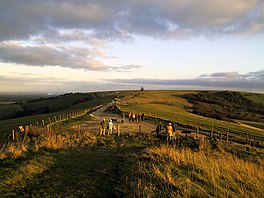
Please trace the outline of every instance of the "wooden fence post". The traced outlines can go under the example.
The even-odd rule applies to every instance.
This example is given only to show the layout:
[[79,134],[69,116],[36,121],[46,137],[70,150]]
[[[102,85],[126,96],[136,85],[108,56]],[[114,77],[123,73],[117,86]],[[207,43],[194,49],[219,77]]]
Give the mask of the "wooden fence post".
[[246,141],[250,140],[249,139],[249,135],[247,131],[246,137]]
[[213,136],[213,132],[214,128],[213,129],[213,124],[212,124],[210,133],[210,137],[212,140]]
[[12,140],[15,141],[15,132],[16,131],[12,130]]
[[82,132],[81,131],[81,125],[79,123],[78,128],[78,133]]
[[120,136],[120,126],[121,125],[117,124],[117,135]]
[[55,115],[54,118],[55,122],[57,122],[56,117]]
[[228,143],[229,139],[229,134],[230,130],[229,123],[228,122],[227,134],[227,138],[226,140]]
[[46,121],[42,120],[43,128],[45,128],[45,122]]
[[139,123],[138,127],[138,131],[140,135],[142,134],[141,125]]
[[102,136],[103,134],[103,129],[101,124],[100,123],[98,124],[99,130],[99,136]]
[[220,132],[220,141],[222,141],[222,132]]
[[52,123],[51,120],[51,118],[48,118],[50,125]]

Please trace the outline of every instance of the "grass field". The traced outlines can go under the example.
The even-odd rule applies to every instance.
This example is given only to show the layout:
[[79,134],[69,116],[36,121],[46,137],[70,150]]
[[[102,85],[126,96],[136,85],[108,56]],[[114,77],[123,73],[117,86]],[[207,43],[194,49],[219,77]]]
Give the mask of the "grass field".
[[[246,145],[206,140],[207,146],[201,149],[192,146],[195,140],[178,137],[178,144],[167,145],[165,141],[161,141],[161,146],[157,146],[157,140],[151,132],[155,127],[151,120],[140,123],[134,123],[128,122],[120,123],[122,131],[121,136],[98,137],[98,120],[103,119],[94,120],[89,115],[85,116],[58,123],[58,127],[49,133],[45,133],[39,138],[17,142],[12,142],[0,150],[0,196],[5,197],[149,197],[187,197],[257,197],[261,198],[264,193],[264,148],[257,148]],[[135,95],[123,100],[120,106],[136,112],[136,109],[142,113],[142,103],[151,103],[146,108],[150,114],[167,112],[169,106],[188,117],[192,116],[186,111],[191,105],[180,97],[184,92],[168,91],[164,92],[154,91]],[[138,134],[138,124],[142,125],[143,133]],[[80,131],[75,129],[77,125],[86,126]]]
[[[40,125],[43,119],[47,124],[49,122],[48,118],[51,118],[52,121],[54,121],[54,116],[57,116],[57,120],[60,114],[61,115],[77,111],[80,111],[84,109],[88,109],[99,105],[108,103],[112,101],[115,97],[123,97],[129,95],[135,91],[124,91],[120,92],[103,92],[100,94],[104,94],[104,97],[99,97],[80,103],[73,105],[69,106],[65,104],[72,104],[72,101],[74,101],[78,99],[79,95],[73,95],[74,99],[70,95],[64,96],[63,96],[57,100],[52,99],[48,99],[42,100],[44,101],[29,103],[31,104],[33,108],[37,108],[38,105],[42,106],[51,103],[50,105],[55,108],[61,109],[65,105],[65,109],[51,113],[33,115],[24,117],[5,120],[0,120],[0,139],[5,133],[10,134],[12,130],[18,130],[18,126],[23,125],[21,126],[31,125],[29,124],[36,125],[37,121]],[[2,105],[3,106],[3,111],[4,111],[13,112],[11,111],[17,110],[21,108],[19,105],[15,105],[11,104],[13,105]],[[1,110],[1,104],[0,106],[0,110]]]
[[0,104],[0,119],[6,116],[12,114],[10,113],[21,111],[23,110],[21,106],[17,104]]
[[166,120],[176,121],[178,123],[184,125],[189,125],[197,129],[198,125],[202,129],[210,130],[213,126],[214,131],[225,132],[229,131],[238,134],[244,135],[248,133],[254,136],[260,137],[264,137],[264,132],[241,126],[237,124],[225,121],[218,120],[204,117],[191,113],[191,108],[192,104],[188,103],[188,101],[181,96],[188,93],[196,93],[199,91],[145,91],[143,92],[139,92],[136,97],[128,97],[121,101],[118,105],[121,110],[128,112],[143,113],[148,116],[160,118]]
[[241,121],[241,122],[253,127],[254,127],[264,130],[264,123],[253,122],[249,121]]
[[245,97],[257,103],[260,103],[264,104],[264,94],[249,93],[242,93]]

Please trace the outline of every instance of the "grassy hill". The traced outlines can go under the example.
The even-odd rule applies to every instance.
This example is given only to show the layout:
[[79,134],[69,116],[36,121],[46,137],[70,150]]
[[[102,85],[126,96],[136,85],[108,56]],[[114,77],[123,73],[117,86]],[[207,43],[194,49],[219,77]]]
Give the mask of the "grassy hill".
[[75,105],[79,105],[86,102],[94,103],[95,101],[106,102],[111,100],[118,96],[118,92],[99,92],[97,93],[70,93],[53,97],[46,98],[42,98],[30,100],[18,102],[14,104],[4,105],[0,106],[0,119],[5,120],[3,119],[8,119],[34,115],[50,113],[61,111],[63,111],[70,108],[74,108]]
[[[241,133],[242,129],[253,135],[263,135],[261,131],[252,129],[236,124],[204,117],[191,113],[193,104],[188,102],[183,96],[187,94],[203,93],[198,91],[145,91],[141,92],[126,92],[125,96],[118,104],[119,109],[139,113],[145,113],[147,120],[139,123],[125,121],[119,123],[121,127],[121,136],[112,135],[102,137],[98,136],[98,124],[102,117],[96,118],[88,115],[56,124],[52,131],[41,134],[40,138],[29,140],[11,142],[0,149],[0,194],[4,197],[154,197],[235,197],[262,197],[264,193],[264,148],[222,141],[216,141],[209,138],[204,139],[206,147],[196,148],[193,143],[200,139],[185,138],[185,136],[177,136],[177,141],[172,144],[166,144],[166,141],[161,141],[161,145],[157,146],[157,138],[151,133],[155,128],[157,122],[164,120],[175,120],[178,127],[189,129],[200,124],[201,129],[214,123],[214,129],[218,130],[229,124],[231,131]],[[142,129],[142,133],[138,134],[139,124]],[[84,126],[79,130],[78,126]]]
[[136,95],[124,98],[118,105],[121,110],[128,112],[143,113],[148,116],[154,117],[166,120],[175,121],[180,126],[191,127],[194,131],[198,128],[200,129],[209,131],[213,128],[214,131],[227,133],[228,132],[239,135],[244,135],[249,134],[255,137],[264,138],[264,132],[259,130],[255,130],[241,125],[234,122],[227,121],[206,117],[199,115],[193,113],[193,104],[188,101],[185,97],[186,95],[195,94],[202,94],[206,92],[200,91],[143,91],[145,92],[140,92]]
[[22,102],[18,102],[14,104],[6,104],[0,105],[0,137],[6,132],[10,132],[14,129],[18,129],[18,126],[23,125],[36,124],[37,122],[41,123],[42,120],[49,121],[46,119],[80,110],[91,108],[99,105],[108,103],[117,98],[121,98],[134,92],[135,91],[128,91],[116,92],[112,92],[83,93],[70,93],[58,96],[47,98],[32,99]]
[[[187,100],[193,104],[192,111],[196,114],[204,116],[218,119],[222,120],[235,119],[246,120],[258,122],[264,122],[264,105],[261,103],[254,102],[253,100],[249,99],[242,94],[237,92],[225,91],[219,92],[204,92],[196,94],[189,94],[183,95]],[[254,98],[256,98],[256,94],[254,94]],[[262,100],[257,100],[259,102]],[[261,96],[263,95],[258,94]]]

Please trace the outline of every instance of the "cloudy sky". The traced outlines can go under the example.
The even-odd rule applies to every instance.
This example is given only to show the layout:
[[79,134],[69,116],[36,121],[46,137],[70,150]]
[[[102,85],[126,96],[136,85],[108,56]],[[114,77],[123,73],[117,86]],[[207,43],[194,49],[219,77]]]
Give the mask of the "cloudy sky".
[[0,92],[76,92],[81,91],[137,89],[142,86],[148,89],[225,89],[264,92],[264,0],[258,0],[97,0],[0,0]]

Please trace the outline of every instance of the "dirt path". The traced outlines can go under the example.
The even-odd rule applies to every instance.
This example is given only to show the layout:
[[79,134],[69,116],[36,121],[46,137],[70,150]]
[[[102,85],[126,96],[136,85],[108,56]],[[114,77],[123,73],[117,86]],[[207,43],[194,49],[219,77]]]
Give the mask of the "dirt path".
[[[113,135],[109,137],[97,137],[97,143],[91,147],[84,147],[72,150],[62,150],[58,152],[50,151],[53,158],[53,166],[46,171],[27,184],[25,188],[19,189],[15,194],[16,197],[95,197],[125,197],[119,189],[118,185],[126,181],[120,181],[123,176],[120,168],[123,168],[123,164],[129,159],[131,165],[131,161],[136,162],[137,156],[141,154],[142,149],[146,148],[149,144],[149,140],[142,136],[138,137],[137,134],[140,126],[141,131],[144,133],[149,133],[155,126],[147,122],[141,123],[130,123],[126,121],[123,123],[119,123],[121,127],[121,136]],[[120,119],[120,116],[115,114],[105,112],[107,106],[104,106],[91,114],[94,120],[81,120],[77,122],[82,125],[82,130],[92,130],[97,133],[99,121],[104,118],[108,119],[113,118]]]
[[236,121],[239,125],[245,127],[256,130],[261,131],[263,131],[264,133],[264,130],[253,126],[251,126],[247,124],[237,121]]
[[119,154],[115,149],[106,149],[92,150],[87,148],[77,151],[71,151],[56,153],[53,155],[54,161],[54,166],[44,173],[44,174],[40,175],[28,184],[25,188],[21,189],[17,192],[15,197],[87,197],[116,197],[114,190],[115,188],[115,180],[117,177],[119,165],[122,159]]
[[104,106],[100,108],[91,114],[90,115],[95,118],[99,120],[102,120],[104,118],[109,120],[109,119],[113,118],[117,119],[121,119],[120,115],[115,114],[111,113],[107,113],[105,112],[109,106],[113,105],[111,104]]

